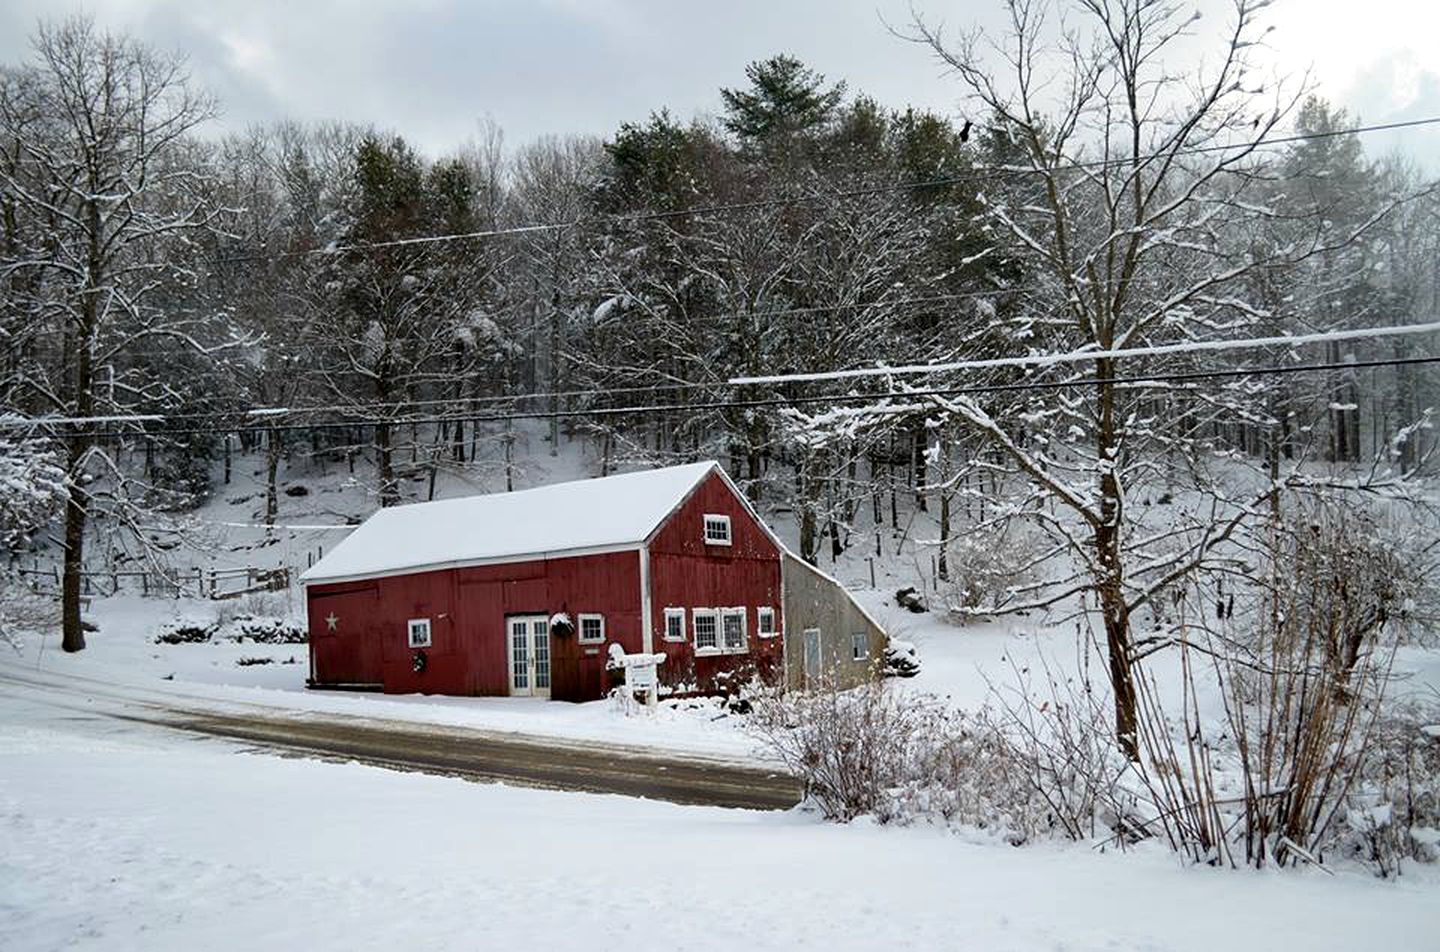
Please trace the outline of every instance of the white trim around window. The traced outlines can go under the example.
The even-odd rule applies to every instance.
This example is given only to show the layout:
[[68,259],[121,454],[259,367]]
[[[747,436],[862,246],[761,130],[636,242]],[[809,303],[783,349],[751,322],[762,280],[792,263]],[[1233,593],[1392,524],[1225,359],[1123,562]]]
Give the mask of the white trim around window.
[[429,618],[419,618],[407,620],[407,640],[409,649],[432,647],[431,623]]
[[748,653],[747,609],[743,607],[692,609],[692,629],[694,633],[694,650],[697,656]]
[[720,644],[720,633],[721,627],[720,614],[717,610],[696,608],[692,610],[692,629],[694,633],[694,650],[697,655],[721,653]]
[[594,644],[603,643],[605,639],[605,619],[602,613],[579,613],[577,617],[577,634],[579,643]]
[[686,612],[684,608],[666,607],[664,613],[663,640],[671,642],[683,642],[687,641],[686,626]]
[[721,619],[721,650],[726,653],[742,653],[748,651],[747,610],[743,607],[720,609]]
[[707,513],[703,515],[702,530],[702,537],[705,545],[715,545],[728,546],[732,545],[732,529],[730,516],[723,514]]
[[779,634],[776,624],[774,607],[769,606],[759,606],[757,610],[757,636],[763,639],[774,638]]
[[852,661],[860,661],[868,659],[869,655],[869,642],[868,635],[864,632],[852,632]]

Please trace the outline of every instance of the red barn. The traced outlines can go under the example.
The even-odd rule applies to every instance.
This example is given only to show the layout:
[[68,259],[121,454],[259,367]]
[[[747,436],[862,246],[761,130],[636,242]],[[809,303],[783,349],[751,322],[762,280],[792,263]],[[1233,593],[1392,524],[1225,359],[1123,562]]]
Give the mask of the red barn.
[[301,577],[305,587],[310,638],[310,683],[317,687],[371,687],[394,693],[537,696],[580,701],[600,698],[607,689],[606,653],[613,642],[629,653],[664,652],[660,683],[671,693],[711,692],[755,675],[771,683],[784,676],[782,547],[717,463],[708,462],[502,493],[388,508],[380,510]]

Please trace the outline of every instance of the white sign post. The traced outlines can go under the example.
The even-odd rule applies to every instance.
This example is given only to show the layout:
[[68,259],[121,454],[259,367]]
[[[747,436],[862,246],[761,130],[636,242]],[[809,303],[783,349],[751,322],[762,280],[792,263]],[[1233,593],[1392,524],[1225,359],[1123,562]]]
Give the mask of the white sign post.
[[625,690],[629,693],[644,692],[646,706],[653,709],[658,703],[658,665],[664,662],[666,656],[662,653],[625,654],[618,644],[611,643],[609,652],[610,658],[609,667],[625,669]]
[[657,665],[653,661],[628,667],[626,672],[627,686],[633,691],[644,691],[647,707],[655,707],[657,702],[658,684],[658,678]]

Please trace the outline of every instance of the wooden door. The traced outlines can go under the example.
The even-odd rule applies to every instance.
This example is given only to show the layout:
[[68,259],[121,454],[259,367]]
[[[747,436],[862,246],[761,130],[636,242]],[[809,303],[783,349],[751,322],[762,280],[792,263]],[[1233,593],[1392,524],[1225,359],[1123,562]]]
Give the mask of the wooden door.
[[813,688],[818,686],[821,673],[821,633],[819,629],[811,628],[803,630],[803,646],[805,679],[807,687]]
[[544,616],[517,616],[507,619],[507,657],[509,673],[509,693],[513,696],[549,697],[551,692],[551,657],[548,618]]

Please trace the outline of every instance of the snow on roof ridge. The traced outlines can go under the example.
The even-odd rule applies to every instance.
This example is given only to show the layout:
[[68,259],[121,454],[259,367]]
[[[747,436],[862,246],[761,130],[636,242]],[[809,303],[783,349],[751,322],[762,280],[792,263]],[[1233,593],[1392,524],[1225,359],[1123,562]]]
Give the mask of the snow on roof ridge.
[[699,462],[548,484],[510,492],[485,493],[379,509],[320,561],[300,575],[303,582],[314,583],[438,569],[462,564],[509,560],[641,544],[707,474],[720,466],[714,459]]

